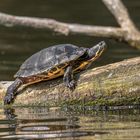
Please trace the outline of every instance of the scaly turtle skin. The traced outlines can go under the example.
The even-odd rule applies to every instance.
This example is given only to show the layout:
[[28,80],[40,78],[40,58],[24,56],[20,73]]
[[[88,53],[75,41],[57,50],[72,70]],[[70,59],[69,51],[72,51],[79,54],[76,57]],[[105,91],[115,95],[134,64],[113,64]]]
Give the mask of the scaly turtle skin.
[[94,61],[101,55],[104,50],[106,45],[104,41],[102,41],[96,45],[91,48],[88,48],[78,47],[74,45],[70,44],[64,44],[52,46],[42,50],[36,53],[27,59],[21,66],[19,70],[15,75],[14,77],[16,78],[13,84],[12,84],[8,87],[7,92],[4,99],[4,104],[10,104],[14,98],[14,94],[22,84],[28,85],[42,81],[44,81],[56,78],[56,77],[63,76],[63,80],[65,84],[70,90],[74,90],[75,88],[75,82],[73,77],[73,73],[75,73],[85,69]]

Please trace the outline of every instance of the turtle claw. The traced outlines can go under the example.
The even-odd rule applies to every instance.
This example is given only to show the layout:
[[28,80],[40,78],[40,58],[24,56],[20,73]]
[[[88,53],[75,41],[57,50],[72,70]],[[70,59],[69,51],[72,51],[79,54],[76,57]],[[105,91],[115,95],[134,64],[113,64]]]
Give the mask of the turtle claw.
[[4,98],[4,102],[5,106],[6,104],[10,104],[14,98],[14,95],[12,94],[7,94]]
[[74,90],[76,87],[76,82],[73,80],[69,82],[69,84],[68,82],[66,86],[72,91],[74,91]]

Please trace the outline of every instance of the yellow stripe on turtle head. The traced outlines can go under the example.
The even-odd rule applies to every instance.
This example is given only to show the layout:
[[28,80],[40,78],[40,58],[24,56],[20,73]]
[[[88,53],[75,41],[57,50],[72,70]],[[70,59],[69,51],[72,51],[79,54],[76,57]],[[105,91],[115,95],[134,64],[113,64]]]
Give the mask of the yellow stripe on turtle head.
[[[88,61],[94,61],[101,56],[101,55],[104,51],[106,47],[105,48],[105,44],[102,45],[98,44],[96,45],[98,46],[93,47],[93,53],[94,51],[93,55],[93,57]],[[95,49],[95,53],[94,50],[94,48]],[[101,43],[102,43],[102,42],[101,41]],[[91,49],[92,49],[92,48],[91,47]]]

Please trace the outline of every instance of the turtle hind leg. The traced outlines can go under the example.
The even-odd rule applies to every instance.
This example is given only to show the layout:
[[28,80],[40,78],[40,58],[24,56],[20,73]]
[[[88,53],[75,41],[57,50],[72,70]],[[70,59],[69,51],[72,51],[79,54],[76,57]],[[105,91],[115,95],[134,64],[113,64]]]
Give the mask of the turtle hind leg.
[[17,78],[14,82],[14,83],[9,86],[7,90],[6,94],[4,98],[4,104],[7,105],[5,104],[10,104],[14,99],[14,94],[17,90],[23,83],[22,80],[21,80]]
[[72,66],[68,66],[65,71],[64,75],[63,80],[66,86],[67,87],[72,91],[75,89],[76,85],[76,83],[73,77]]

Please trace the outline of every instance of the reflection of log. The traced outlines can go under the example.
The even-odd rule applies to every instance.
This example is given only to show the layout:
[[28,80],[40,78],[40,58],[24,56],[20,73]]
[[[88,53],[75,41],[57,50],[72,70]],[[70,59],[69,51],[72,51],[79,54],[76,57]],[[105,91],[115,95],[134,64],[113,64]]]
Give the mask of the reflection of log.
[[[75,91],[74,92],[70,92],[67,88],[65,88],[61,78],[55,80],[39,83],[31,86],[19,92],[23,94],[18,95],[15,101],[14,105],[43,105],[56,106],[61,105],[67,103],[74,104],[76,103],[84,105],[119,105],[134,104],[139,103],[140,99],[140,57],[130,59],[120,62],[104,66],[92,69],[81,73],[80,77],[78,80],[78,85]],[[2,99],[4,95],[4,93],[7,87],[12,82],[1,82],[0,85],[0,98]]]
[[138,29],[135,26],[128,13],[126,8],[121,1],[122,0],[102,0],[103,2],[116,19],[120,27],[109,27],[88,25],[74,24],[57,21],[53,19],[44,18],[44,19],[39,18],[27,17],[23,17],[10,15],[2,13],[0,13],[0,24],[8,27],[17,26],[21,26],[37,28],[42,29],[48,29],[53,31],[58,32],[65,35],[74,34],[82,34],[90,36],[105,37],[112,38],[123,41],[127,42],[132,46],[140,49],[140,33]]
[[[89,111],[84,108],[84,109],[77,112],[76,110],[67,109],[65,112],[58,108],[55,108],[49,109],[46,107],[33,107],[23,108],[18,107],[14,108],[5,108],[5,112],[7,112],[6,117],[9,121],[9,123],[6,122],[8,121],[3,121],[3,125],[6,125],[6,129],[4,128],[2,129],[4,134],[5,135],[1,135],[1,139],[37,139],[50,139],[54,137],[56,139],[84,139],[86,138],[81,136],[88,136],[88,140],[94,140],[94,136],[97,137],[102,137],[102,139],[110,139],[114,140],[115,139],[117,140],[118,138],[124,140],[122,139],[132,138],[134,140],[138,140],[139,134],[139,127],[140,123],[139,112],[140,114],[139,109],[114,110],[108,111],[99,111],[101,112],[89,110],[91,111]],[[5,119],[5,115],[1,112],[1,120]],[[7,129],[12,131],[7,132]],[[96,140],[99,138],[95,138]]]

